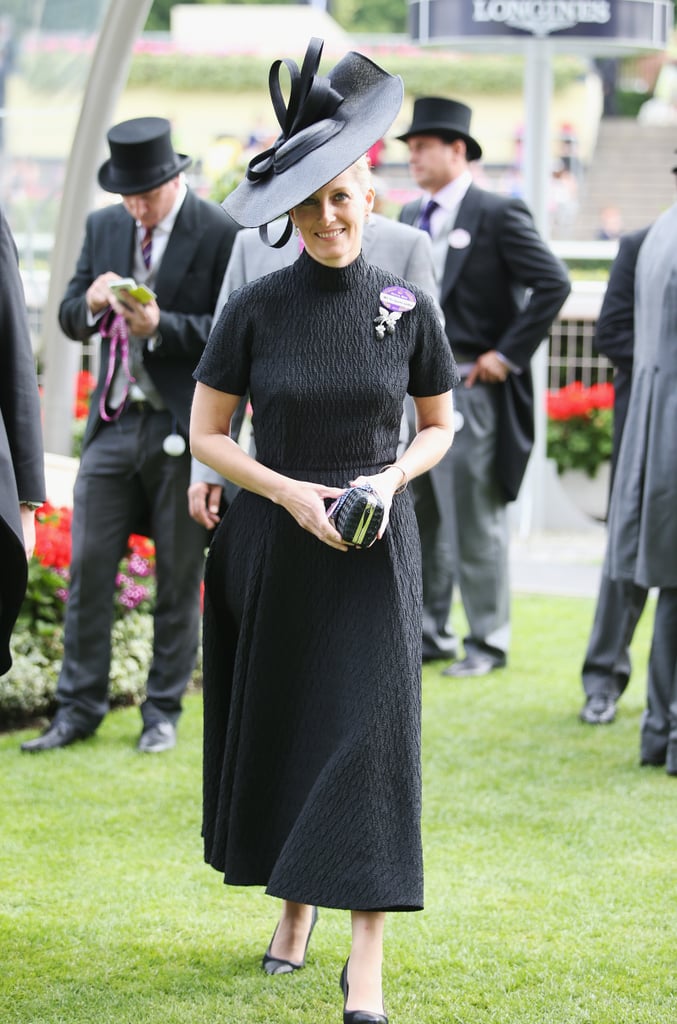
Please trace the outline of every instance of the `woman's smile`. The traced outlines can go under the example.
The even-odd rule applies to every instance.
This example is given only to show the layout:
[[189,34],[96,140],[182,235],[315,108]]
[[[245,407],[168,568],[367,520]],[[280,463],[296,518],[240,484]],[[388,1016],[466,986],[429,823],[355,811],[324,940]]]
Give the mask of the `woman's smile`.
[[360,253],[364,220],[373,207],[374,195],[373,188],[362,189],[354,168],[349,168],[294,208],[291,212],[294,223],[301,233],[305,247],[309,255],[328,266],[345,266],[354,261]]

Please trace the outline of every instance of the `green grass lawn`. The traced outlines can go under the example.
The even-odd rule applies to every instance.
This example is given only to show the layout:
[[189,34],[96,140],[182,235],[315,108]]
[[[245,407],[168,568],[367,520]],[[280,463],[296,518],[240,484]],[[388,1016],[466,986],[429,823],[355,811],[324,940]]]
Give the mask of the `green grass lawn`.
[[[392,916],[387,928],[385,986],[390,1024],[583,1024],[666,1024],[677,1015],[675,988],[677,782],[662,770],[638,767],[639,732],[653,607],[647,609],[633,648],[636,671],[613,726],[585,727],[576,718],[582,702],[580,667],[593,610],[592,600],[521,596],[514,599],[514,646],[509,668],[479,680],[444,680],[434,665],[424,675],[424,843],[426,862],[426,912]],[[158,756],[139,756],[134,748],[141,722],[135,709],[111,713],[93,739],[64,750],[28,757],[17,748],[28,732],[0,736],[2,791],[0,798],[0,1020],[5,1024],[232,1024],[341,1024],[338,976],[349,947],[348,914],[321,910],[306,969],[295,976],[268,978],[259,967],[277,918],[277,905],[258,890],[230,889],[202,860],[200,827],[201,700],[188,697],[177,750]]]

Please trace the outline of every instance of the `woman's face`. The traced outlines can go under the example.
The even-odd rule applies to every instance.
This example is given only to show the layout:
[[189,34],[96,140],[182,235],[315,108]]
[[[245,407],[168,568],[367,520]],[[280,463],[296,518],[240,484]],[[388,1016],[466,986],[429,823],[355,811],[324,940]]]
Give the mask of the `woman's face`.
[[370,187],[364,193],[354,169],[349,168],[290,211],[292,221],[299,230],[308,253],[317,261],[327,266],[342,267],[354,261],[360,253],[364,222],[374,203],[374,190]]

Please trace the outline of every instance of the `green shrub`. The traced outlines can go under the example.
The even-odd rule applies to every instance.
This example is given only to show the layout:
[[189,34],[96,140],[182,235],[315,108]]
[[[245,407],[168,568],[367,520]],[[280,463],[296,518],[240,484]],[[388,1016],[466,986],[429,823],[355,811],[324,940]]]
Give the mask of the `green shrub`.
[[[40,715],[51,714],[55,708],[55,692],[63,654],[63,635],[71,552],[71,510],[45,504],[36,516],[36,550],[30,561],[26,593],[12,638],[13,665],[7,674],[0,678],[0,727],[18,723]],[[152,651],[153,633],[153,610],[155,598],[154,545],[150,539],[133,535],[129,540],[129,550],[121,562],[116,580],[110,685],[111,704],[138,703],[142,698]]]
[[634,90],[622,90],[618,89],[615,94],[617,117],[636,118],[642,105],[650,99],[652,94],[645,92],[638,92]]
[[[429,93],[432,82],[436,92],[456,95],[522,93],[525,59],[519,55],[475,55],[442,53],[433,49],[422,52],[403,52],[403,47],[368,48],[368,53],[391,72],[402,76],[408,93],[412,95]],[[182,91],[236,93],[266,91],[271,60],[253,55],[216,55],[137,52],[133,57],[127,87],[151,87],[173,91]],[[38,91],[49,92],[62,89],[64,80],[82,86],[88,70],[88,55],[52,49],[47,60],[44,54],[36,53],[24,58],[22,70],[31,86]],[[557,56],[553,62],[555,91],[562,89],[585,74],[585,63],[577,57]],[[332,66],[333,60],[324,59],[321,70],[326,71]],[[289,56],[301,62],[304,53]],[[282,71],[282,82],[286,81],[286,72]]]
[[[39,716],[51,716],[56,709],[55,694],[63,654],[63,622],[56,623],[53,629],[35,633],[24,620],[16,627],[12,640],[13,665],[9,672],[0,678],[0,726],[17,725]],[[112,632],[112,655],[110,679],[110,700],[112,706],[139,704],[143,698],[153,639],[153,617],[145,611],[132,611],[115,621]]]

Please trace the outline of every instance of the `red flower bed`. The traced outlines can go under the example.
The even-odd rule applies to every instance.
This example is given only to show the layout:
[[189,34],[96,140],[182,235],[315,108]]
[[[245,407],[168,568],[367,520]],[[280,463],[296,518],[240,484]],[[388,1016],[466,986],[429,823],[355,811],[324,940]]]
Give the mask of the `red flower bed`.
[[547,456],[555,460],[559,473],[567,469],[581,469],[591,477],[595,476],[599,466],[610,459],[612,451],[614,389],[612,383],[600,383],[586,387],[580,382],[574,382],[561,389],[546,392],[547,428]]
[[95,377],[90,372],[85,370],[78,373],[74,415],[76,420],[86,419],[88,415],[91,395],[95,387],[96,383]]
[[68,508],[55,508],[47,501],[37,513],[35,518],[36,526],[36,543],[34,556],[43,566],[61,570],[69,569],[71,558],[71,527],[72,511]]
[[598,409],[613,409],[614,399],[614,391],[612,383],[599,383],[586,387],[580,382],[574,382],[556,391],[547,391],[546,396],[546,405],[548,417],[554,420],[564,421],[575,417],[591,419]]
[[[36,619],[49,622],[61,621],[63,617],[63,606],[67,600],[71,557],[71,532],[72,510],[66,507],[55,508],[47,501],[36,514],[36,547],[29,569],[29,583],[23,610]],[[132,534],[128,541],[128,550],[120,565],[120,569],[116,578],[116,608],[118,615],[134,609],[150,610],[154,595],[155,545],[150,538]]]

